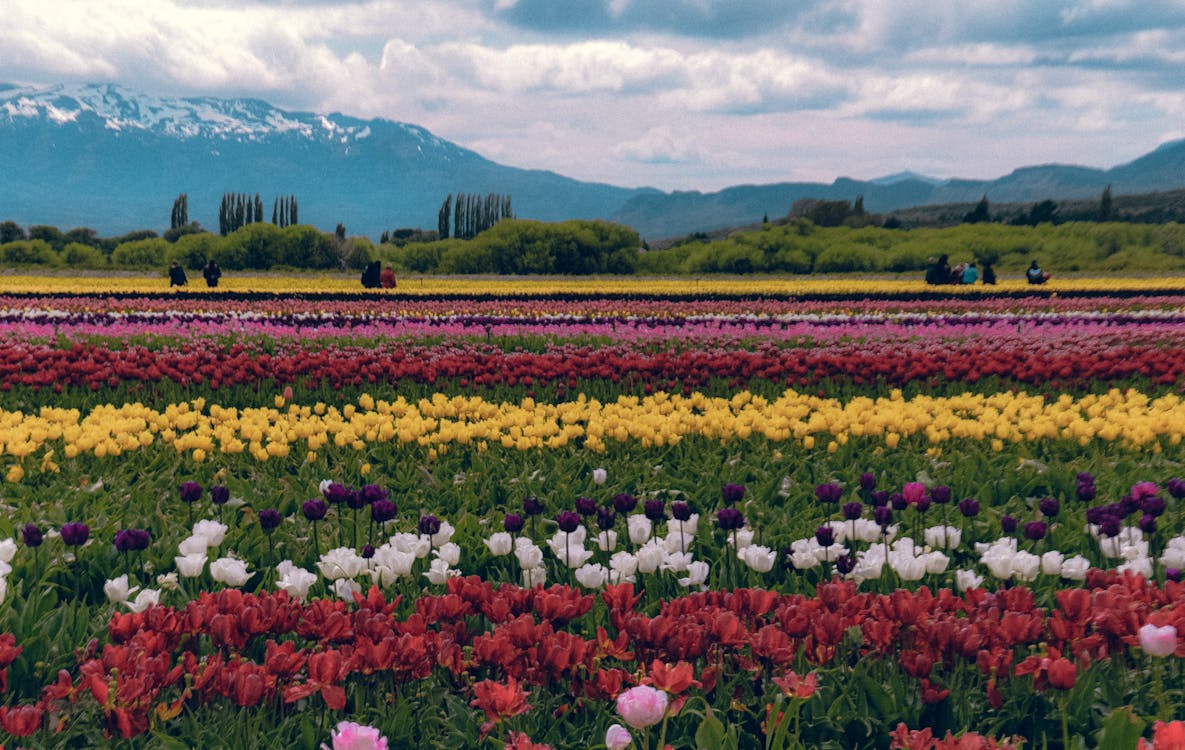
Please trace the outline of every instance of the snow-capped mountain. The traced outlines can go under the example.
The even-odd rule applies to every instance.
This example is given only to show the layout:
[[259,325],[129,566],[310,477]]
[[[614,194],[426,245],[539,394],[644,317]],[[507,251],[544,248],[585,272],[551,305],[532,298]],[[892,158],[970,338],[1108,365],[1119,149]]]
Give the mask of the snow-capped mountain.
[[188,193],[191,218],[215,228],[218,203],[223,192],[259,193],[269,205],[273,196],[295,194],[300,202],[302,221],[330,230],[340,221],[352,233],[376,236],[384,230],[407,226],[435,229],[439,205],[449,193],[509,193],[518,216],[550,220],[605,217],[638,191],[575,181],[553,173],[506,168],[411,124],[382,119],[364,120],[344,115],[285,111],[258,99],[170,98],[151,96],[111,84],[20,87],[0,83],[0,220],[89,227],[107,235],[135,228],[162,229],[177,194]]

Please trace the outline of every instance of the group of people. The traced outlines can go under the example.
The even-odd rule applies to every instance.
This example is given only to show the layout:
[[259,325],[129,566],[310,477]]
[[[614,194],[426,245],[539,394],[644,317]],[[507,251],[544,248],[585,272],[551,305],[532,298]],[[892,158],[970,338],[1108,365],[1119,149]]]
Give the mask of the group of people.
[[378,288],[391,289],[396,287],[397,281],[393,268],[389,265],[383,269],[378,261],[372,261],[363,272],[361,276],[361,283],[364,288]]
[[[982,272],[976,266],[975,262],[961,263],[951,267],[947,255],[943,254],[937,258],[928,258],[925,274],[925,282],[931,285],[954,284],[974,284],[977,280],[986,285],[996,285],[996,275],[990,262],[982,262]],[[1029,284],[1038,285],[1046,283],[1050,279],[1050,274],[1042,270],[1035,259],[1026,271],[1026,279]]]
[[954,284],[973,284],[980,280],[983,284],[992,285],[996,284],[996,276],[991,263],[985,261],[982,265],[982,274],[974,261],[957,264],[952,269],[947,255],[943,254],[936,259],[931,257],[927,263],[925,277],[926,283],[931,285]]
[[[202,268],[202,273],[208,287],[217,287],[220,278],[222,274],[221,269],[215,261],[211,260]],[[186,286],[189,282],[184,270],[178,262],[174,261],[171,265],[169,271],[169,277],[170,287],[175,287]]]

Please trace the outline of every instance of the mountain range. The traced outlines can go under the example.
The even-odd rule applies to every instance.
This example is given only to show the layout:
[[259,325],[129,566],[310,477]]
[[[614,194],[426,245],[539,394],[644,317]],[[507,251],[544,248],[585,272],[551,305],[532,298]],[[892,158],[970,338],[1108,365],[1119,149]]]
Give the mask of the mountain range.
[[439,205],[450,192],[510,194],[516,217],[555,221],[574,218],[597,218],[624,223],[652,240],[747,224],[785,215],[796,199],[852,200],[863,195],[865,209],[878,213],[927,204],[976,202],[986,194],[993,203],[1092,198],[1110,184],[1115,195],[1185,188],[1185,140],[1170,142],[1131,162],[1108,169],[1053,164],[1021,168],[994,180],[937,179],[907,172],[866,181],[841,177],[829,184],[801,182],[737,186],[714,192],[666,191],[578,181],[553,172],[503,166],[412,124],[344,115],[286,111],[258,99],[168,98],[151,96],[110,84],[30,86],[0,85],[0,219],[68,228],[87,226],[108,237],[141,228],[165,230],[174,197],[187,193],[191,219],[216,228],[218,203],[225,192],[260,194],[267,208],[275,196],[294,194],[299,201],[301,221],[327,230],[342,222],[350,233],[376,237],[384,230],[402,227],[436,228]]

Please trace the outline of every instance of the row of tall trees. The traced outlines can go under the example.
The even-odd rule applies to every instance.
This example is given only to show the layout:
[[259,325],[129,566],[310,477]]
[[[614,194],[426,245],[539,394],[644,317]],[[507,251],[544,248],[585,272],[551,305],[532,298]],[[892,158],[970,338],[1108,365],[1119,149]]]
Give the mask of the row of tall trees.
[[185,226],[189,223],[188,214],[188,197],[186,193],[181,193],[175,200],[173,204],[170,220],[170,229],[175,230]]
[[[246,225],[265,221],[263,201],[257,192],[254,196],[244,193],[228,193],[223,194],[219,208],[219,234],[224,236]],[[294,195],[278,197],[274,200],[271,223],[279,227],[285,227],[298,224],[298,205]],[[187,216],[187,198],[183,193],[180,199],[185,198],[184,208]],[[175,201],[173,214],[177,214],[178,206]]]
[[[510,194],[500,194],[490,193],[484,196],[479,194],[457,193],[455,197],[451,194],[445,198],[438,212],[438,236],[442,239],[453,237],[459,239],[470,239],[493,226],[503,219],[513,218]],[[450,217],[453,224],[450,229]]]

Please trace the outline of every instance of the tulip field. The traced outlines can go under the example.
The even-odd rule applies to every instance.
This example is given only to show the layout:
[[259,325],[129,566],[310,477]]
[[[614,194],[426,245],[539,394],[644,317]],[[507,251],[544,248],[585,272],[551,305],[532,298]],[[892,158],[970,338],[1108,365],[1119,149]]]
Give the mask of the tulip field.
[[226,288],[171,292],[157,279],[0,277],[0,746],[10,748],[533,748],[688,749],[1185,748],[1185,279],[1084,279],[939,290],[903,280],[403,280],[389,293],[359,293],[343,282],[271,276],[227,280]]

